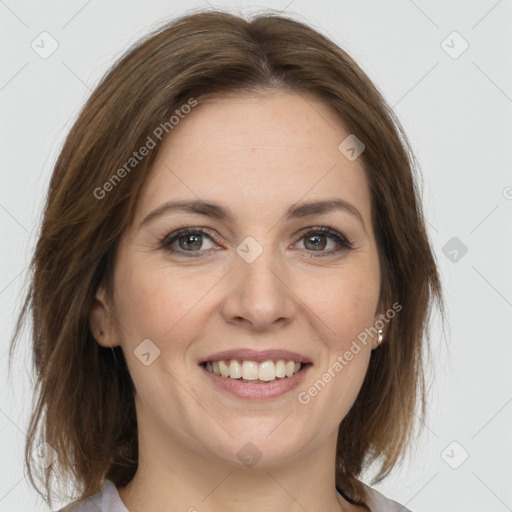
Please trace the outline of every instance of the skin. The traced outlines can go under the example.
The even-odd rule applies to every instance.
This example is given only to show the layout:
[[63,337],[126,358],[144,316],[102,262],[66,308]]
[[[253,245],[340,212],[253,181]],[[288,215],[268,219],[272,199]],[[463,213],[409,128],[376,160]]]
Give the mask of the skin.
[[[378,346],[375,336],[306,406],[297,400],[298,392],[306,390],[347,350],[360,332],[373,325],[385,308],[379,308],[380,274],[377,247],[371,223],[371,199],[361,158],[350,162],[337,148],[348,133],[328,106],[314,97],[273,90],[257,97],[233,96],[200,104],[177,125],[164,143],[142,191],[132,227],[123,234],[115,263],[113,300],[108,302],[101,286],[89,320],[99,343],[106,347],[121,345],[136,389],[135,401],[139,428],[139,466],[133,481],[117,491],[130,512],[179,510],[218,511],[366,511],[351,504],[335,491],[334,469],[337,427],[354,403],[366,373],[371,351]],[[303,384],[281,397],[262,401],[237,398],[211,385],[198,364],[200,358],[230,348],[289,349],[310,357],[313,363]],[[235,221],[226,222],[195,213],[171,212],[140,226],[146,215],[169,200],[212,200],[234,211]],[[295,203],[335,197],[349,202],[359,210],[365,226],[352,214],[340,210],[293,220],[284,219],[284,210]],[[186,235],[172,245],[181,254],[170,254],[160,247],[160,239],[182,227],[205,227],[218,236],[219,243],[204,235],[192,248],[199,257],[188,257]],[[308,242],[315,234],[303,235],[305,229],[329,226],[352,241],[354,248],[327,253],[341,246],[333,239],[320,233],[320,249]],[[263,253],[250,264],[240,257],[235,249],[249,235],[261,245]],[[144,339],[151,339],[161,354],[147,367],[133,353]],[[262,456],[253,467],[246,467],[236,455],[250,441]]]

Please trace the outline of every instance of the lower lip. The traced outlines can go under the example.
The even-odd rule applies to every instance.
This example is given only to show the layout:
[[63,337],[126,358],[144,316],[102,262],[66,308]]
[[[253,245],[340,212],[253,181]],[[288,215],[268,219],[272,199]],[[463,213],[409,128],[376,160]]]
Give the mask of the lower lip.
[[208,371],[201,365],[202,370],[211,381],[215,385],[221,389],[230,393],[238,398],[253,399],[268,399],[280,397],[298,386],[304,378],[311,365],[309,364],[300,371],[292,376],[265,383],[248,383],[244,382],[239,379],[233,379],[224,377]]

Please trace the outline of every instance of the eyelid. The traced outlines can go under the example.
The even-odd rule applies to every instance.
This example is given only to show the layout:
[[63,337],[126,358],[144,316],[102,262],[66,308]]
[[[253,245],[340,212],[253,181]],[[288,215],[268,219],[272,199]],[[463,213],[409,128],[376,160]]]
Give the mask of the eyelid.
[[[196,234],[205,235],[217,244],[223,245],[221,241],[214,230],[202,226],[196,227],[185,226],[176,229],[166,235],[160,239],[159,247],[168,253],[186,255],[186,257],[196,257],[202,255],[211,253],[211,250],[186,251],[178,249],[176,250],[169,248],[172,243],[176,242],[179,238],[188,234]],[[318,253],[315,257],[319,257],[337,254],[341,252],[354,249],[354,245],[349,238],[330,226],[313,226],[305,228],[299,231],[294,237],[300,237],[290,246],[292,247],[298,243],[308,235],[321,234],[335,240],[338,244],[338,248],[333,250],[325,251],[310,251],[304,248],[300,251],[312,254]]]
[[319,257],[337,254],[344,250],[351,250],[355,248],[354,243],[346,236],[329,225],[330,226],[324,226],[308,227],[298,233],[300,237],[298,241],[299,242],[307,235],[311,234],[311,235],[319,233],[329,237],[337,241],[339,245],[338,249],[327,251],[306,251],[313,254],[317,252]]
[[[188,227],[184,227],[178,228],[168,233],[162,238],[160,240],[159,247],[170,252],[174,252],[170,249],[167,249],[166,244],[171,245],[169,244],[173,243],[182,236],[189,234],[198,234],[205,235],[212,239],[216,244],[220,244],[221,242],[220,238],[214,233],[214,231],[202,226],[198,227]],[[174,251],[180,253],[189,252],[187,251]],[[192,252],[206,252],[204,251],[189,251]]]

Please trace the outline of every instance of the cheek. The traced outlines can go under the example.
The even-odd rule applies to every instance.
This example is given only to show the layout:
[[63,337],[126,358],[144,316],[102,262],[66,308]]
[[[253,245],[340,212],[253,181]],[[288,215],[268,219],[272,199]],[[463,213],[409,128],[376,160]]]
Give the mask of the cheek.
[[186,323],[185,316],[194,304],[194,298],[201,291],[191,286],[191,282],[181,279],[179,275],[169,273],[165,268],[133,264],[129,272],[124,273],[120,272],[120,278],[116,283],[116,312],[120,320],[124,321],[123,325],[131,337],[154,337],[158,339],[165,337],[166,333],[172,332],[180,324]]
[[[121,344],[133,382],[143,403],[158,406],[156,396],[185,408],[181,388],[189,386],[191,348],[195,340],[200,337],[211,311],[204,306],[209,303],[204,297],[215,283],[204,279],[196,279],[190,276],[190,272],[180,272],[174,269],[170,273],[169,268],[145,263],[131,267],[129,272],[119,275],[125,277],[116,283],[117,312],[124,328],[119,329]],[[148,351],[152,362],[147,367],[138,357]],[[150,339],[151,343],[141,344]],[[153,353],[158,354],[153,359]]]
[[323,371],[321,381],[329,381],[330,392],[325,395],[325,399],[333,400],[337,404],[338,410],[338,418],[343,418],[348,412],[358,394],[366,374],[371,353],[371,338],[367,332],[374,324],[380,289],[379,275],[373,266],[361,266],[344,275],[336,285],[332,285],[330,296],[324,307],[329,308],[328,321],[336,335],[330,336],[328,345],[328,366]]
[[[171,276],[162,269],[146,266],[134,267],[116,283],[116,311],[120,341],[129,370],[139,395],[148,403],[161,391],[170,392],[174,377],[183,382],[187,374],[181,371],[190,340],[196,335],[195,330],[199,328],[199,322],[192,322],[194,311],[192,306],[198,302],[193,291],[187,288],[181,280],[176,279],[176,275]],[[179,293],[178,288],[183,289],[183,293]],[[144,361],[145,354],[149,354]]]
[[336,275],[336,279],[330,279],[323,288],[310,297],[311,306],[319,315],[328,327],[330,344],[334,350],[346,350],[353,340],[362,332],[373,325],[380,292],[379,274],[372,268],[361,267],[349,269]]
[[312,407],[309,411],[315,410],[319,416],[326,416],[325,429],[336,429],[339,423],[348,413],[358,395],[367,372],[369,361],[372,351],[371,338],[365,331],[373,325],[375,309],[378,301],[379,287],[370,282],[352,277],[333,286],[324,301],[317,302],[315,307],[328,329],[324,329],[323,344],[326,352],[310,387],[302,390],[302,394],[298,397],[301,404],[308,404]]

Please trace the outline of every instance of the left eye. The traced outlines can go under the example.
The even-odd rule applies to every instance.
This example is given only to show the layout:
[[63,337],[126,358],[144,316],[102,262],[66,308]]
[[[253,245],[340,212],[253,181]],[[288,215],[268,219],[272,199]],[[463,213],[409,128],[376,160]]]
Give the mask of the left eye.
[[[305,244],[306,249],[316,251],[314,252],[322,251],[322,249],[326,249],[329,239],[332,241],[334,237],[332,236],[326,235],[322,233],[312,233],[314,234],[309,234],[302,237],[300,241],[304,241],[304,246]],[[336,246],[336,242],[332,245]]]
[[[216,237],[204,228],[183,228],[166,236],[161,242],[161,248],[170,253],[188,253],[187,256],[198,256],[206,249],[211,249],[212,246],[204,248],[204,243],[205,239],[213,243],[217,242]],[[330,228],[324,227],[318,227],[302,233],[300,241],[304,241],[305,248],[308,252],[319,253],[318,256],[323,256],[339,252],[343,250],[349,250],[353,247],[350,241],[344,236]],[[333,241],[334,249],[324,250],[327,248],[329,239]],[[173,247],[177,241],[179,248]]]
[[[307,249],[313,247],[312,252],[320,253],[314,257],[317,257],[327,256],[345,250],[351,250],[354,246],[346,237],[329,227],[318,227],[303,233],[301,240],[304,240]],[[327,243],[324,239],[330,239],[334,241],[334,245],[339,247],[325,251]]]

